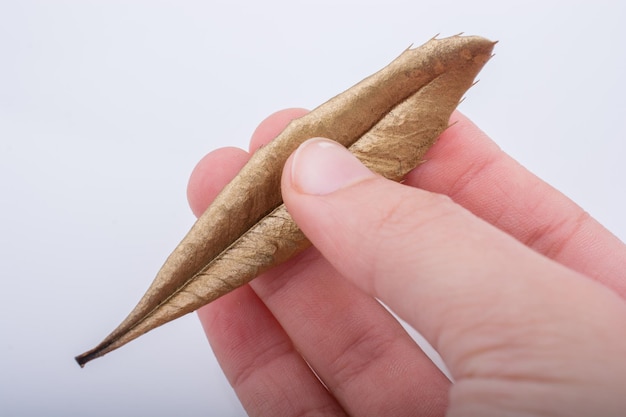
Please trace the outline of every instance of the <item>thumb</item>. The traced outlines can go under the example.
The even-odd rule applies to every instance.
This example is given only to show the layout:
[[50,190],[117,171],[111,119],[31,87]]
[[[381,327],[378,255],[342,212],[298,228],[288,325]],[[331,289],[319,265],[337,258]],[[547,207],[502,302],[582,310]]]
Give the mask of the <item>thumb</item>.
[[[502,256],[490,255],[493,259],[486,259],[487,252],[479,247],[486,240],[502,241],[496,246],[516,252],[515,241],[493,231],[470,213],[453,203],[448,197],[392,182],[372,172],[362,164],[345,148],[333,141],[317,138],[304,142],[285,164],[282,181],[283,200],[295,221],[316,247],[339,272],[369,294],[382,300],[398,314],[423,334],[436,349],[444,316],[457,325],[458,321],[450,317],[450,306],[456,303],[467,306],[467,302],[450,296],[457,293],[468,299],[483,299],[487,283],[479,283],[486,275],[483,270],[487,264],[496,269],[503,266]],[[424,317],[437,318],[425,322]]]
[[[513,238],[478,218],[447,197],[389,181],[371,172],[344,148],[335,142],[323,139],[311,139],[299,147],[286,163],[282,179],[283,200],[295,221],[324,257],[345,277],[369,294],[380,299],[424,336],[443,357],[455,379],[474,372],[475,361],[482,362],[482,353],[497,351],[497,347],[507,345],[515,352],[537,352],[529,334],[547,334],[564,340],[571,345],[573,341],[586,342],[575,323],[589,322],[588,312],[594,312],[594,322],[606,323],[624,315],[624,307],[616,295],[605,288],[529,249]],[[544,361],[565,361],[559,350],[544,352]],[[507,368],[507,372],[522,374],[527,370]],[[586,308],[579,308],[583,299]]]

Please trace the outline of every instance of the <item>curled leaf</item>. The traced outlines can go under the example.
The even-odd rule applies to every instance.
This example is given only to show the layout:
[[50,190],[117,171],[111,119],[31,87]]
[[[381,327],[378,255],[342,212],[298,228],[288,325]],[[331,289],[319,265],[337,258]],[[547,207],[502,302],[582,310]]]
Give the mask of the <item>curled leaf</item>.
[[283,165],[290,154],[303,142],[313,136],[333,139],[347,147],[368,167],[383,176],[398,181],[421,162],[426,151],[447,126],[450,115],[482,67],[491,56],[494,43],[481,37],[455,36],[443,39],[433,39],[420,47],[407,50],[386,67],[302,117],[291,122],[279,136],[256,152],[240,172],[220,193],[168,258],[144,296],[124,321],[95,348],[76,357],[80,366],[123,345],[158,326],[193,311],[251,280],[263,272],[289,259],[311,245],[284,208],[280,192],[280,179]]

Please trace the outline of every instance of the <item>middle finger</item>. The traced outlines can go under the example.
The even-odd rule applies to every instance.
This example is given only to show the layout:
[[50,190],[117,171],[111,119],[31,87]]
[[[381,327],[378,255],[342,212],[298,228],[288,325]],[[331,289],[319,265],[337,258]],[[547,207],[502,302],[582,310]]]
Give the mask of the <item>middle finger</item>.
[[289,262],[251,281],[251,286],[279,322],[303,356],[331,392],[351,415],[409,415],[440,416],[445,414],[450,381],[433,363],[390,313],[376,300],[360,291],[341,276],[312,248],[295,263]]

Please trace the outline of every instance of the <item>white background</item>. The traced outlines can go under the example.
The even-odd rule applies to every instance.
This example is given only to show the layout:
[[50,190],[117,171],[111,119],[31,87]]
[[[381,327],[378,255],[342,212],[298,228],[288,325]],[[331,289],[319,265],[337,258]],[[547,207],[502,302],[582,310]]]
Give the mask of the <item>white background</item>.
[[499,40],[495,55],[460,108],[496,140],[502,148],[547,181],[563,191],[624,240],[626,236],[625,156],[626,152],[626,86],[625,7],[618,2],[482,1],[352,1],[279,2],[104,1],[1,1],[0,6],[0,304],[0,416],[240,416],[244,414],[215,361],[194,314],[175,321],[80,369],[72,358],[100,341],[129,311],[151,281],[161,263],[194,221],[184,196],[187,179],[196,162],[209,150],[228,145],[244,146],[257,123],[273,111],[292,106],[312,108],[385,65],[411,43],[420,44],[439,33],[443,36],[464,32]]

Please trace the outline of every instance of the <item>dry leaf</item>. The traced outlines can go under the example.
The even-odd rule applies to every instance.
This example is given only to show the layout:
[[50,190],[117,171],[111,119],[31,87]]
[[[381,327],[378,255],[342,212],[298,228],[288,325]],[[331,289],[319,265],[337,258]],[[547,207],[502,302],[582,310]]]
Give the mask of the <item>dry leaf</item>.
[[394,180],[400,180],[421,161],[426,151],[447,126],[450,115],[482,67],[491,56],[494,43],[481,37],[454,37],[431,40],[419,48],[407,50],[385,68],[302,117],[291,122],[277,138],[257,151],[234,179],[226,186],[168,258],[144,296],[125,320],[95,348],[75,358],[80,366],[119,347],[158,326],[193,311],[251,280],[266,270],[287,260],[311,245],[284,208],[280,193],[280,179],[283,165],[290,154],[303,142],[313,136],[333,139],[347,147],[372,170]]

